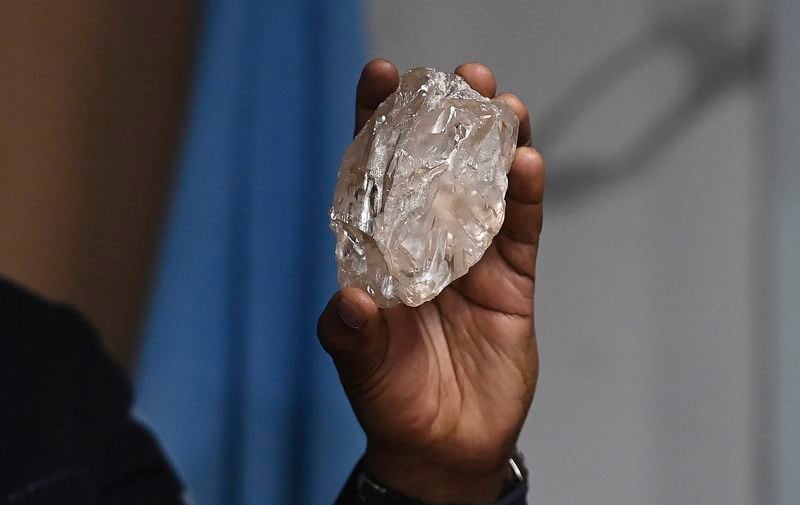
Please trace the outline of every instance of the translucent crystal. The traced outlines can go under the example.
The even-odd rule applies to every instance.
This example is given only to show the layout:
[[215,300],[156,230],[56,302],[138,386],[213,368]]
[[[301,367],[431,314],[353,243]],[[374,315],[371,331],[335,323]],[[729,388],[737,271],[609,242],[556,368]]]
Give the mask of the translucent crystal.
[[366,290],[382,308],[402,302],[410,306],[417,306],[433,298],[480,259],[501,227],[504,217],[507,174],[515,153],[518,122],[512,110],[502,102],[487,99],[471,88],[461,77],[425,68],[416,68],[403,75],[398,89],[381,104],[344,154],[330,214],[332,228],[335,233],[339,283],[342,287],[353,286]]

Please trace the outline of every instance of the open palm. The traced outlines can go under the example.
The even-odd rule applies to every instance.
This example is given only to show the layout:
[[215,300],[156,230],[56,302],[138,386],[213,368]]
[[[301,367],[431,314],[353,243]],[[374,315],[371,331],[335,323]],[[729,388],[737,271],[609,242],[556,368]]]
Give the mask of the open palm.
[[[454,477],[464,495],[471,497],[480,492],[469,487],[480,486],[502,474],[532,400],[539,368],[533,321],[534,270],[542,219],[543,164],[539,154],[530,147],[530,128],[527,109],[517,97],[505,93],[495,97],[496,79],[486,67],[473,63],[460,66],[456,71],[485,96],[505,101],[520,118],[519,147],[510,171],[504,225],[481,260],[434,299],[418,307],[399,306],[380,310],[365,292],[350,288],[337,293],[320,319],[319,332],[322,343],[333,357],[343,384],[368,439],[366,465],[385,482],[430,500],[452,495],[430,489],[429,480]],[[357,132],[381,101],[397,86],[399,77],[394,65],[384,60],[376,60],[366,65],[358,87],[356,113]]]

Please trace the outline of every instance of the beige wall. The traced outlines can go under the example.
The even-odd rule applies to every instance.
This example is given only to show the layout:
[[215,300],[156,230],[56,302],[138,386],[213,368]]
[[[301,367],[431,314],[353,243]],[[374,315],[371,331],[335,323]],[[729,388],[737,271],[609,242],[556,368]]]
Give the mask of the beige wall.
[[155,237],[162,211],[185,100],[192,39],[192,9],[189,0],[166,2],[139,2],[99,0],[72,0],[68,2],[52,1],[0,2],[0,249],[0,272],[53,298],[69,302],[82,309],[101,331],[113,353],[126,362],[134,350],[133,339],[149,272]]

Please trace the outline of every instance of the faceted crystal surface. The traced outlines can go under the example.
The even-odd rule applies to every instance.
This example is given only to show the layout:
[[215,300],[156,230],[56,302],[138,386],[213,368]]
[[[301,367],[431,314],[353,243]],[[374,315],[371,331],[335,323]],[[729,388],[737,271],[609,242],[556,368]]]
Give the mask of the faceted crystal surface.
[[482,256],[501,227],[504,217],[507,174],[515,153],[518,122],[512,110],[504,103],[483,97],[458,76],[426,68],[416,68],[403,75],[398,89],[381,104],[344,154],[330,214],[332,228],[335,235],[339,285],[363,288],[382,308],[400,303],[417,306],[433,298],[452,281],[465,274]]

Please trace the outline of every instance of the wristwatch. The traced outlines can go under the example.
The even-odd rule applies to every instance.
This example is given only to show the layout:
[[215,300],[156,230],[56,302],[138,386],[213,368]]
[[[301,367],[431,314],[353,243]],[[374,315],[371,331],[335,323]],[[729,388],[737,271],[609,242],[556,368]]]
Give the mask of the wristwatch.
[[[367,505],[428,505],[417,499],[405,496],[384,485],[366,471],[363,464],[359,464],[355,478],[355,494],[360,503]],[[517,452],[508,460],[508,482],[501,497],[490,505],[525,505],[528,485],[528,472],[521,453]]]

